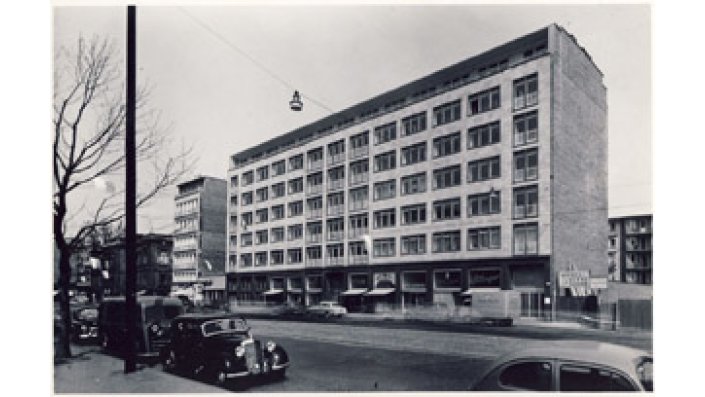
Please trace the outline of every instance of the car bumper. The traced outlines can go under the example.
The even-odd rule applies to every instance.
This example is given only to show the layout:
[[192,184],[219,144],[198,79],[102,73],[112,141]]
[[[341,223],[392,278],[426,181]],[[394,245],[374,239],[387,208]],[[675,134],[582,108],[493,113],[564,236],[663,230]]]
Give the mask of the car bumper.
[[251,376],[257,376],[266,375],[270,373],[282,370],[288,367],[290,363],[282,363],[284,364],[273,365],[269,368],[266,364],[261,367],[256,367],[249,370],[245,370],[236,372],[227,372],[224,376],[229,379],[248,377]]

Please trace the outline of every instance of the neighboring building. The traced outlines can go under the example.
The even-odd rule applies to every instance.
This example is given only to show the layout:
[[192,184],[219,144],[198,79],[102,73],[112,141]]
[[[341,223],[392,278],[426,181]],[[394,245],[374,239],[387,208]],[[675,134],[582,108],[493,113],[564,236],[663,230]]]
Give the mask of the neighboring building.
[[[172,281],[172,263],[171,258],[173,242],[171,235],[150,233],[137,235],[137,272],[136,289],[138,294],[165,295],[170,292]],[[126,279],[125,240],[123,236],[111,238],[92,248],[91,257],[95,258],[91,264],[96,276],[92,278],[93,288],[99,289],[106,295],[124,295]]]
[[606,278],[607,162],[606,90],[601,72],[575,38],[558,26],[552,25],[231,156],[229,175],[229,257],[228,290],[233,301],[314,303],[324,299],[337,299],[352,310],[436,304],[455,306],[476,288],[521,291],[523,316],[541,316],[551,312],[554,294],[563,300],[570,290],[556,285],[559,272],[580,270],[596,277]]
[[221,301],[225,299],[225,279],[227,200],[226,180],[202,176],[178,185],[178,192],[175,198],[176,209],[175,218],[176,228],[174,234],[173,270],[174,292],[183,291],[192,291],[186,295],[200,301],[202,293],[205,302]]
[[614,217],[609,219],[608,256],[608,264],[611,280],[626,283],[652,285],[652,215],[630,215],[632,216]]

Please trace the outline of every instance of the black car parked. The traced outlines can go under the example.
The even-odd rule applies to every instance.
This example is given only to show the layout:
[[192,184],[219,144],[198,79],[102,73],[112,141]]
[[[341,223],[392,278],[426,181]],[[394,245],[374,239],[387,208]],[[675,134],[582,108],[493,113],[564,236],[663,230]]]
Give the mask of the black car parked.
[[285,350],[273,341],[262,342],[253,338],[245,319],[238,315],[226,313],[190,313],[173,318],[171,325],[171,340],[162,353],[164,369],[168,371],[183,371],[194,375],[201,374],[222,384],[232,379],[254,376],[268,376],[274,378],[283,378],[290,361]]
[[72,310],[71,329],[71,337],[74,342],[88,342],[97,340],[99,336],[98,329],[98,308],[95,306],[83,306]]

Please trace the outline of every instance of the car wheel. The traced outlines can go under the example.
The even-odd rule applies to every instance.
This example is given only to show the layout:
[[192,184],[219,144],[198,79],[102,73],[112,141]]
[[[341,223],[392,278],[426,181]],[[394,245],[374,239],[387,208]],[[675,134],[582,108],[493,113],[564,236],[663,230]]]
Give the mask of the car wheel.
[[215,376],[215,382],[219,385],[225,385],[227,381],[227,375],[225,371],[221,369],[216,371]]
[[177,367],[177,360],[175,352],[171,349],[170,348],[164,356],[163,361],[163,366],[165,371],[172,372],[176,371]]

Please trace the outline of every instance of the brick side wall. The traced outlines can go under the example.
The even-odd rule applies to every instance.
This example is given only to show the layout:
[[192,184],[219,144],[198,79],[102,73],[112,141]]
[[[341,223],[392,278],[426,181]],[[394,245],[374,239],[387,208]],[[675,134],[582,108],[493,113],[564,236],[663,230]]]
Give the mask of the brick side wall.
[[590,270],[593,276],[607,276],[607,265],[605,260],[607,249],[608,220],[607,213],[607,116],[606,89],[602,83],[602,76],[574,41],[563,32],[555,29],[553,48],[555,52],[553,82],[554,89],[553,136],[553,207],[552,212],[554,228],[554,266],[558,271],[571,267],[582,270]]
[[224,274],[226,256],[225,252],[227,243],[226,239],[227,215],[227,184],[225,180],[210,178],[206,178],[200,199],[201,201],[201,212],[200,237],[201,259],[206,260],[212,265],[212,272],[203,267],[201,269],[204,275],[220,275]]

